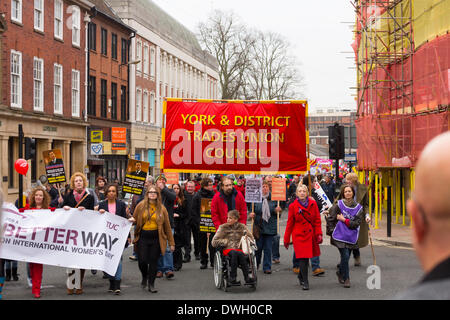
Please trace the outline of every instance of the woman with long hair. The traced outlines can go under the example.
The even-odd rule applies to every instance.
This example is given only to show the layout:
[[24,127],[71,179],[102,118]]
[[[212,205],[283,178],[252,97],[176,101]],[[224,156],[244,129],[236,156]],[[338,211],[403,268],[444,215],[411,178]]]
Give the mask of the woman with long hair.
[[[46,190],[43,187],[39,186],[33,189],[29,197],[29,203],[23,208],[18,209],[20,212],[24,212],[25,210],[42,209],[49,209],[53,211],[56,209],[49,207],[51,200],[50,196]],[[32,293],[35,298],[40,298],[41,292],[41,288],[43,268],[43,264],[33,263],[30,262],[29,265],[31,281],[32,281]]]
[[178,271],[182,268],[183,258],[182,249],[185,244],[186,234],[185,230],[186,220],[186,204],[183,190],[181,188],[180,184],[174,184],[171,188],[175,191],[176,197],[173,208],[174,218],[174,230],[175,250],[173,254],[173,258],[174,270]]
[[363,206],[354,200],[355,190],[351,185],[346,184],[342,186],[338,197],[338,201],[333,205],[327,218],[327,235],[331,235],[331,244],[337,247],[340,253],[341,260],[336,273],[338,278],[339,283],[343,284],[345,288],[350,288],[349,267],[349,260],[351,251],[359,246],[357,244],[360,226],[364,218],[364,213]]
[[[118,199],[118,188],[116,184],[110,184],[105,188],[106,194],[106,199],[100,202],[98,210],[103,215],[106,211],[110,213],[121,217],[127,219],[127,205],[122,200]],[[113,292],[117,295],[121,293],[120,284],[121,284],[122,266],[122,255],[115,275],[108,275],[109,280],[110,284],[108,292]],[[128,242],[126,242],[125,248],[128,247]]]
[[[75,172],[72,176],[70,180],[70,190],[65,196],[62,205],[65,210],[69,210],[72,208],[77,208],[80,210],[88,209],[90,210],[94,210],[94,197],[89,193],[87,189],[88,183],[85,175],[79,172]],[[74,293],[78,295],[83,293],[82,285],[85,272],[85,269],[67,269],[68,276],[67,283],[67,291],[70,296]]]
[[107,196],[107,190],[106,192],[107,183],[106,179],[104,177],[100,176],[99,175],[96,179],[95,184],[95,192],[97,196],[99,201],[105,200]]
[[130,220],[135,224],[134,238],[133,242],[136,246],[138,257],[138,263],[142,276],[141,286],[144,288],[148,285],[148,290],[153,293],[156,293],[155,284],[158,260],[161,254],[164,256],[168,240],[172,253],[175,249],[175,242],[173,236],[167,209],[162,204],[160,189],[154,185],[150,185],[147,190],[144,198],[136,207],[134,211],[133,216]]

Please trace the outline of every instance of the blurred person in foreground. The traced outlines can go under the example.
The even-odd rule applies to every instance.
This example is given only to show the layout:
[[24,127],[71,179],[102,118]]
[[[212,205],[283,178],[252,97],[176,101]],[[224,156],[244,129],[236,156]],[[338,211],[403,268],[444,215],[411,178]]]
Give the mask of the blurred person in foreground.
[[422,152],[416,167],[416,180],[414,194],[407,204],[407,208],[412,220],[412,235],[415,251],[425,273],[424,277],[414,286],[396,296],[395,299],[410,300],[420,299],[425,300],[437,299],[450,300],[450,205],[448,201],[450,197],[450,188],[436,181],[448,181],[450,177],[450,168],[449,164],[450,152],[450,131],[436,137],[428,143]]

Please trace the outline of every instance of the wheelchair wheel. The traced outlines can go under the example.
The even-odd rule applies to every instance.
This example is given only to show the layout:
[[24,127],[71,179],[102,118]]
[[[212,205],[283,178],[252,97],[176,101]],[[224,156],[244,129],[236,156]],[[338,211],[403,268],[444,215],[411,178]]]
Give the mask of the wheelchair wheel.
[[224,280],[223,271],[223,267],[221,253],[217,251],[214,258],[214,280],[216,288],[221,289],[225,287],[226,289],[226,284]]
[[257,282],[257,268],[256,255],[253,253],[252,252],[249,256],[249,261],[250,267],[249,277],[254,280],[252,281],[254,282],[250,287],[255,290],[256,290]]

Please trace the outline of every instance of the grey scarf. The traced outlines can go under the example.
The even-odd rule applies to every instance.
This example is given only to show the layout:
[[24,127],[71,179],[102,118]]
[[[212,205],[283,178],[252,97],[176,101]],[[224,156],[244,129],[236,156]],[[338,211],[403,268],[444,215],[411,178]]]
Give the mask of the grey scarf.
[[263,194],[262,211],[262,217],[264,221],[268,222],[270,218],[270,208],[267,200],[270,194],[267,194],[265,197]]

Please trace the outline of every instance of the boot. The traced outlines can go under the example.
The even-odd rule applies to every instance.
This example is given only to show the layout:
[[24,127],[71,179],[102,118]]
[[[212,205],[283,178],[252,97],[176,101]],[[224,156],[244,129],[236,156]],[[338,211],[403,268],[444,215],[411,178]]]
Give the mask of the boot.
[[144,290],[147,285],[147,281],[148,281],[147,277],[144,277],[143,275],[141,283],[141,289],[142,287]]
[[109,287],[108,292],[110,292],[110,293],[114,292],[115,288],[115,284],[114,279],[109,279]]
[[12,276],[14,281],[18,281],[19,280],[17,270],[17,266],[15,269],[13,266],[12,271]]
[[148,286],[148,291],[152,293],[157,293],[157,291],[154,286],[154,282],[152,283],[149,279]]
[[300,286],[303,286],[304,284],[303,277],[302,279],[302,275],[299,271],[298,275],[298,279],[299,279]]
[[113,280],[115,285],[114,291],[115,295],[119,295],[121,292],[120,286],[121,282],[121,280]]
[[11,281],[11,269],[7,269],[5,270],[6,278],[5,276],[5,281]]
[[306,268],[301,268],[301,277],[303,281],[302,289],[305,290],[309,290],[308,273],[308,267],[304,267]]

